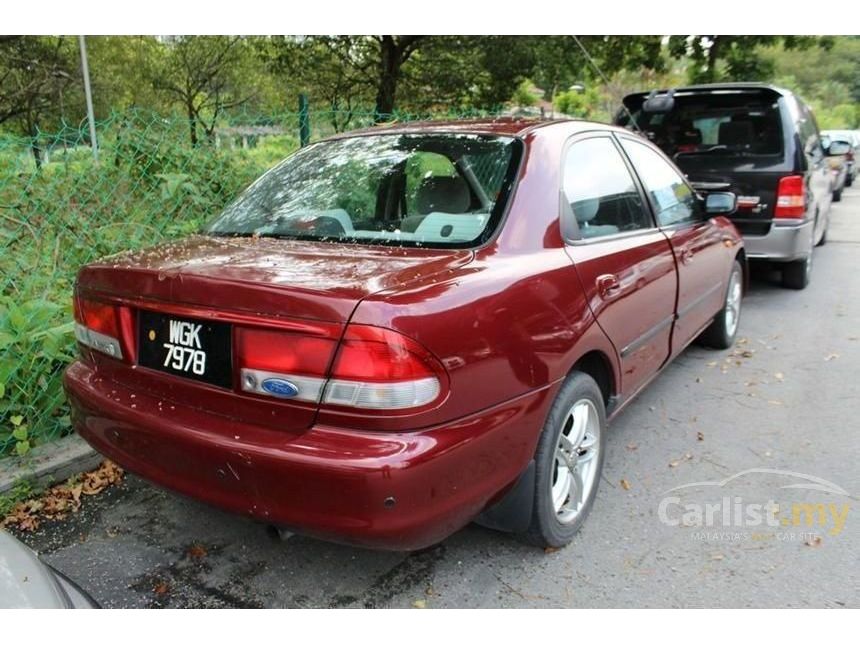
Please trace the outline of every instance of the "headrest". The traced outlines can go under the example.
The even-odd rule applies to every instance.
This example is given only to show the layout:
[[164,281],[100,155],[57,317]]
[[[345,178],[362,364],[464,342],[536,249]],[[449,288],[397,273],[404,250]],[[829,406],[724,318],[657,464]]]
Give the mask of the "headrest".
[[599,198],[590,198],[574,202],[571,206],[575,215],[577,222],[582,223],[590,222],[597,214],[600,206],[600,202]]
[[426,214],[432,212],[443,212],[457,214],[466,212],[469,208],[471,200],[468,186],[460,176],[432,176],[424,178],[419,186],[416,197],[416,206],[418,214]]

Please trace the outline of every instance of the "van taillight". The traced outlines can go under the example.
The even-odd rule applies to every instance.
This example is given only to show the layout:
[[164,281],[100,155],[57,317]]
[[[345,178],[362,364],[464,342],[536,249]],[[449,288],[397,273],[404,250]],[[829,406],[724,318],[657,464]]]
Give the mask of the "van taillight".
[[776,205],[774,211],[774,218],[801,218],[805,215],[806,205],[804,178],[799,175],[794,175],[781,178],[779,181],[776,200]]
[[236,328],[236,357],[240,368],[241,388],[246,392],[286,399],[320,403],[324,405],[383,410],[393,410],[424,406],[439,398],[446,373],[437,358],[415,341],[391,330],[370,326],[352,324],[348,326],[339,345],[336,338],[309,337],[277,331]]
[[117,306],[102,302],[81,297],[74,297],[75,336],[78,341],[84,345],[114,358],[122,359],[123,355],[120,330],[120,318]]

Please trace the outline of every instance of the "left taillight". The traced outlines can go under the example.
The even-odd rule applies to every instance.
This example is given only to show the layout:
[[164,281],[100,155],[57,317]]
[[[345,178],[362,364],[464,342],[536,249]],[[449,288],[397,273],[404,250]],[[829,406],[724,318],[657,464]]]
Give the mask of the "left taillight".
[[115,305],[77,296],[73,300],[76,339],[82,344],[90,348],[117,359],[123,360],[124,356],[122,348],[120,329],[120,317],[118,309]]

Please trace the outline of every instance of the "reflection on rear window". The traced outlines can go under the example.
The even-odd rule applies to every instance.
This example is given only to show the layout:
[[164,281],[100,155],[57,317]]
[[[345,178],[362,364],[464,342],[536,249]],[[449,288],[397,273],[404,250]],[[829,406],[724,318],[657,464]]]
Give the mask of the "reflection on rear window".
[[470,247],[488,238],[500,220],[520,158],[522,143],[513,138],[470,134],[385,134],[338,139],[315,144],[293,155],[260,178],[204,230],[211,234],[265,236],[326,241],[405,246]]
[[743,93],[715,94],[676,96],[673,109],[667,113],[649,113],[640,109],[634,110],[633,116],[640,129],[670,156],[693,154],[730,154],[781,155],[783,150],[782,132],[779,108],[776,99]]

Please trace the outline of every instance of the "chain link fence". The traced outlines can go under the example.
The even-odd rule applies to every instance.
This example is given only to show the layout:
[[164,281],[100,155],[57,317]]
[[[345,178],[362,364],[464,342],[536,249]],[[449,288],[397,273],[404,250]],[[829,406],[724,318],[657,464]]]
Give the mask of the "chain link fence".
[[[138,111],[117,113],[96,125],[101,159],[94,164],[85,125],[27,139],[0,134],[0,454],[26,454],[32,447],[72,432],[61,382],[63,369],[74,357],[71,295],[76,269],[95,258],[189,234],[216,213],[257,176],[299,147],[300,120],[306,120],[312,141],[337,131],[372,125],[374,116],[371,110],[260,115],[240,115],[199,136],[197,145],[191,145],[189,120]],[[406,121],[429,115],[397,114],[395,120]],[[476,114],[443,114],[435,117],[462,117]]]

